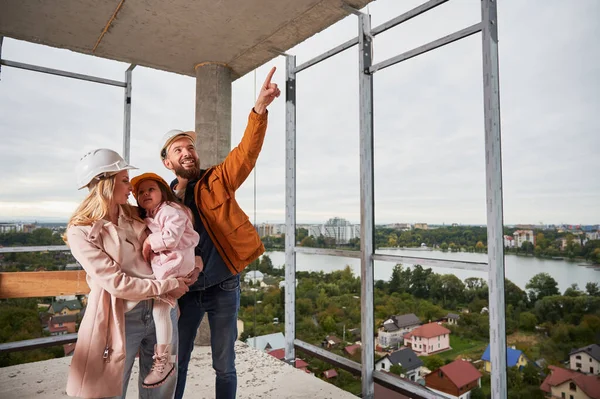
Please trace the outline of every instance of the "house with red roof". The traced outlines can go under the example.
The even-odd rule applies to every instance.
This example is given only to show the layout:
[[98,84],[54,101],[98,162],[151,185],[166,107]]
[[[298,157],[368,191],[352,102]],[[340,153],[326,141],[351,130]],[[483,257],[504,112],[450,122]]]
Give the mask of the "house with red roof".
[[285,358],[285,349],[283,348],[279,349],[277,349],[267,352],[269,355],[274,357],[279,360],[282,360],[282,362]]
[[327,379],[329,379],[337,377],[338,375],[337,371],[334,369],[330,369],[323,372],[323,376]]
[[541,384],[540,389],[546,393],[548,397],[555,398],[578,399],[600,399],[600,376],[594,375],[587,375],[576,371],[554,366],[549,366],[550,373]]
[[355,345],[346,346],[344,349],[344,350],[348,355],[353,356],[354,356],[359,349],[361,349],[361,345],[359,344],[353,344]]
[[405,334],[404,339],[405,346],[410,347],[418,356],[425,356],[451,349],[449,338],[451,331],[445,327],[435,322],[425,324],[413,330],[412,332]]
[[470,398],[470,392],[475,388],[481,386],[481,380],[482,374],[469,362],[462,360],[457,360],[436,370],[425,376],[426,387],[431,390],[449,398],[466,399]]

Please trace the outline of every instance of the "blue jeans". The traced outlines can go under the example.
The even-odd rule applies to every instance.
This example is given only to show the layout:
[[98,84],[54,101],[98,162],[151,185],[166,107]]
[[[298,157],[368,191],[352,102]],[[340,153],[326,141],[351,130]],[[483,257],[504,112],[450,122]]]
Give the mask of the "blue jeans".
[[[125,314],[126,355],[123,382],[123,391],[121,396],[115,398],[126,399],[127,389],[130,378],[132,367],[139,349],[139,371],[138,386],[140,399],[160,399],[173,398],[176,384],[176,376],[174,375],[167,380],[164,384],[156,388],[149,389],[141,387],[143,380],[149,372],[153,362],[154,346],[156,343],[155,327],[152,315],[153,300],[146,300],[140,302],[130,311]],[[173,330],[172,353],[177,353],[178,349],[177,330],[177,308],[171,309],[171,320],[173,324]]]
[[190,291],[179,299],[180,314],[179,323],[179,346],[177,387],[175,395],[175,399],[181,399],[184,393],[189,362],[194,345],[196,333],[205,313],[208,314],[211,336],[212,364],[216,374],[216,399],[232,399],[236,398],[237,378],[235,366],[235,351],[234,346],[237,339],[237,318],[240,301],[240,289],[239,276],[234,276],[217,285],[209,287],[204,290]]

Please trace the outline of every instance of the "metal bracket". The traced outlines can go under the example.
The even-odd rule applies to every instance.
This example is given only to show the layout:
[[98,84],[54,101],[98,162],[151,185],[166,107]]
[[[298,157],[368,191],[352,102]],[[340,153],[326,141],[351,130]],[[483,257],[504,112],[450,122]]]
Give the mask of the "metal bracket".
[[363,14],[361,11],[352,6],[348,4],[344,1],[342,0],[341,4],[341,8],[357,16]]
[[285,56],[291,55],[287,53],[286,52],[281,50],[274,47],[270,47],[266,50],[268,51],[275,54]]

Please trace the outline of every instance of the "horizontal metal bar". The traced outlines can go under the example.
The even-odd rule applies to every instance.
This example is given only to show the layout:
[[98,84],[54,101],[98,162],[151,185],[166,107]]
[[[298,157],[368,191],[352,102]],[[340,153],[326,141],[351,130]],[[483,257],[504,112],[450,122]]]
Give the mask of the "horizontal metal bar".
[[358,36],[318,56],[296,67],[293,72],[297,73],[312,66],[325,60],[352,47],[358,43]]
[[333,249],[320,248],[302,247],[295,247],[294,249],[296,253],[300,253],[322,255],[335,256],[340,257],[353,258],[360,259],[361,253],[360,251],[341,250]]
[[372,29],[372,34],[376,35],[388,30],[402,23],[407,21],[428,11],[449,1],[450,0],[431,0],[414,8],[401,15],[378,26]]
[[379,371],[373,371],[373,378],[376,383],[384,387],[408,396],[414,399],[445,399],[446,397],[435,393],[422,386],[415,382],[411,382],[385,372]]
[[[372,30],[371,33],[374,36],[413,18],[446,2],[450,0],[431,0],[385,23],[380,25]],[[315,65],[358,44],[358,36],[342,44],[337,46],[314,58],[296,67],[292,72],[296,73]]]
[[70,251],[70,248],[66,245],[53,245],[51,246],[32,246],[10,247],[4,247],[0,248],[0,254],[5,253],[12,253],[35,252],[58,251]]
[[0,354],[3,353],[17,352],[61,345],[77,342],[77,333],[72,333],[63,335],[46,337],[5,343],[0,344]]
[[0,65],[38,72],[71,78],[81,80],[120,87],[126,87],[126,83],[118,81],[82,74],[38,66],[34,65],[11,61],[4,59],[0,60]]
[[471,26],[431,42],[393,57],[372,66],[369,70],[372,74],[377,71],[425,53],[435,49],[454,42],[479,32],[481,31],[481,23],[478,23]]
[[[389,389],[409,396],[414,399],[442,399],[444,398],[419,385],[379,371],[374,371],[373,375],[375,382]],[[346,371],[360,377],[362,368],[361,364],[328,351],[322,348],[297,339],[293,341],[296,349]]]
[[488,266],[486,262],[463,261],[443,259],[437,259],[417,257],[380,254],[373,254],[373,260],[410,264],[415,265],[439,267],[472,270],[487,272],[488,270]]
[[305,342],[295,338],[294,343],[295,348],[310,355],[349,372],[354,375],[359,376],[361,375],[361,365],[358,363],[351,360],[335,354],[317,346]]

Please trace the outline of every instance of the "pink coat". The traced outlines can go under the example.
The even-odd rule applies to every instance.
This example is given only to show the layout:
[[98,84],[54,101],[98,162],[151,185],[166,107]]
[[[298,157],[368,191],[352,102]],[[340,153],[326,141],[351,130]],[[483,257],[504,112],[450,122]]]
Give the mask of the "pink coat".
[[[89,226],[72,226],[67,231],[68,243],[73,255],[87,273],[87,282],[90,288],[86,312],[79,329],[77,345],[70,367],[67,385],[67,395],[88,398],[96,398],[122,395],[122,382],[124,373],[125,347],[124,299],[138,301],[162,295],[178,287],[178,281],[172,278],[161,281],[131,277],[123,273],[120,267],[123,250],[131,250],[131,245],[122,245],[114,225],[108,221],[100,220]],[[120,213],[119,226],[133,229],[141,244],[146,237],[147,233],[145,224]],[[139,267],[149,267],[146,263]]]
[[155,277],[159,280],[169,277],[183,277],[190,273],[195,267],[195,248],[199,242],[199,234],[195,231],[189,215],[183,207],[163,202],[157,209],[153,216],[144,219],[152,233],[147,237],[152,249],[155,254],[151,257],[151,264]]

